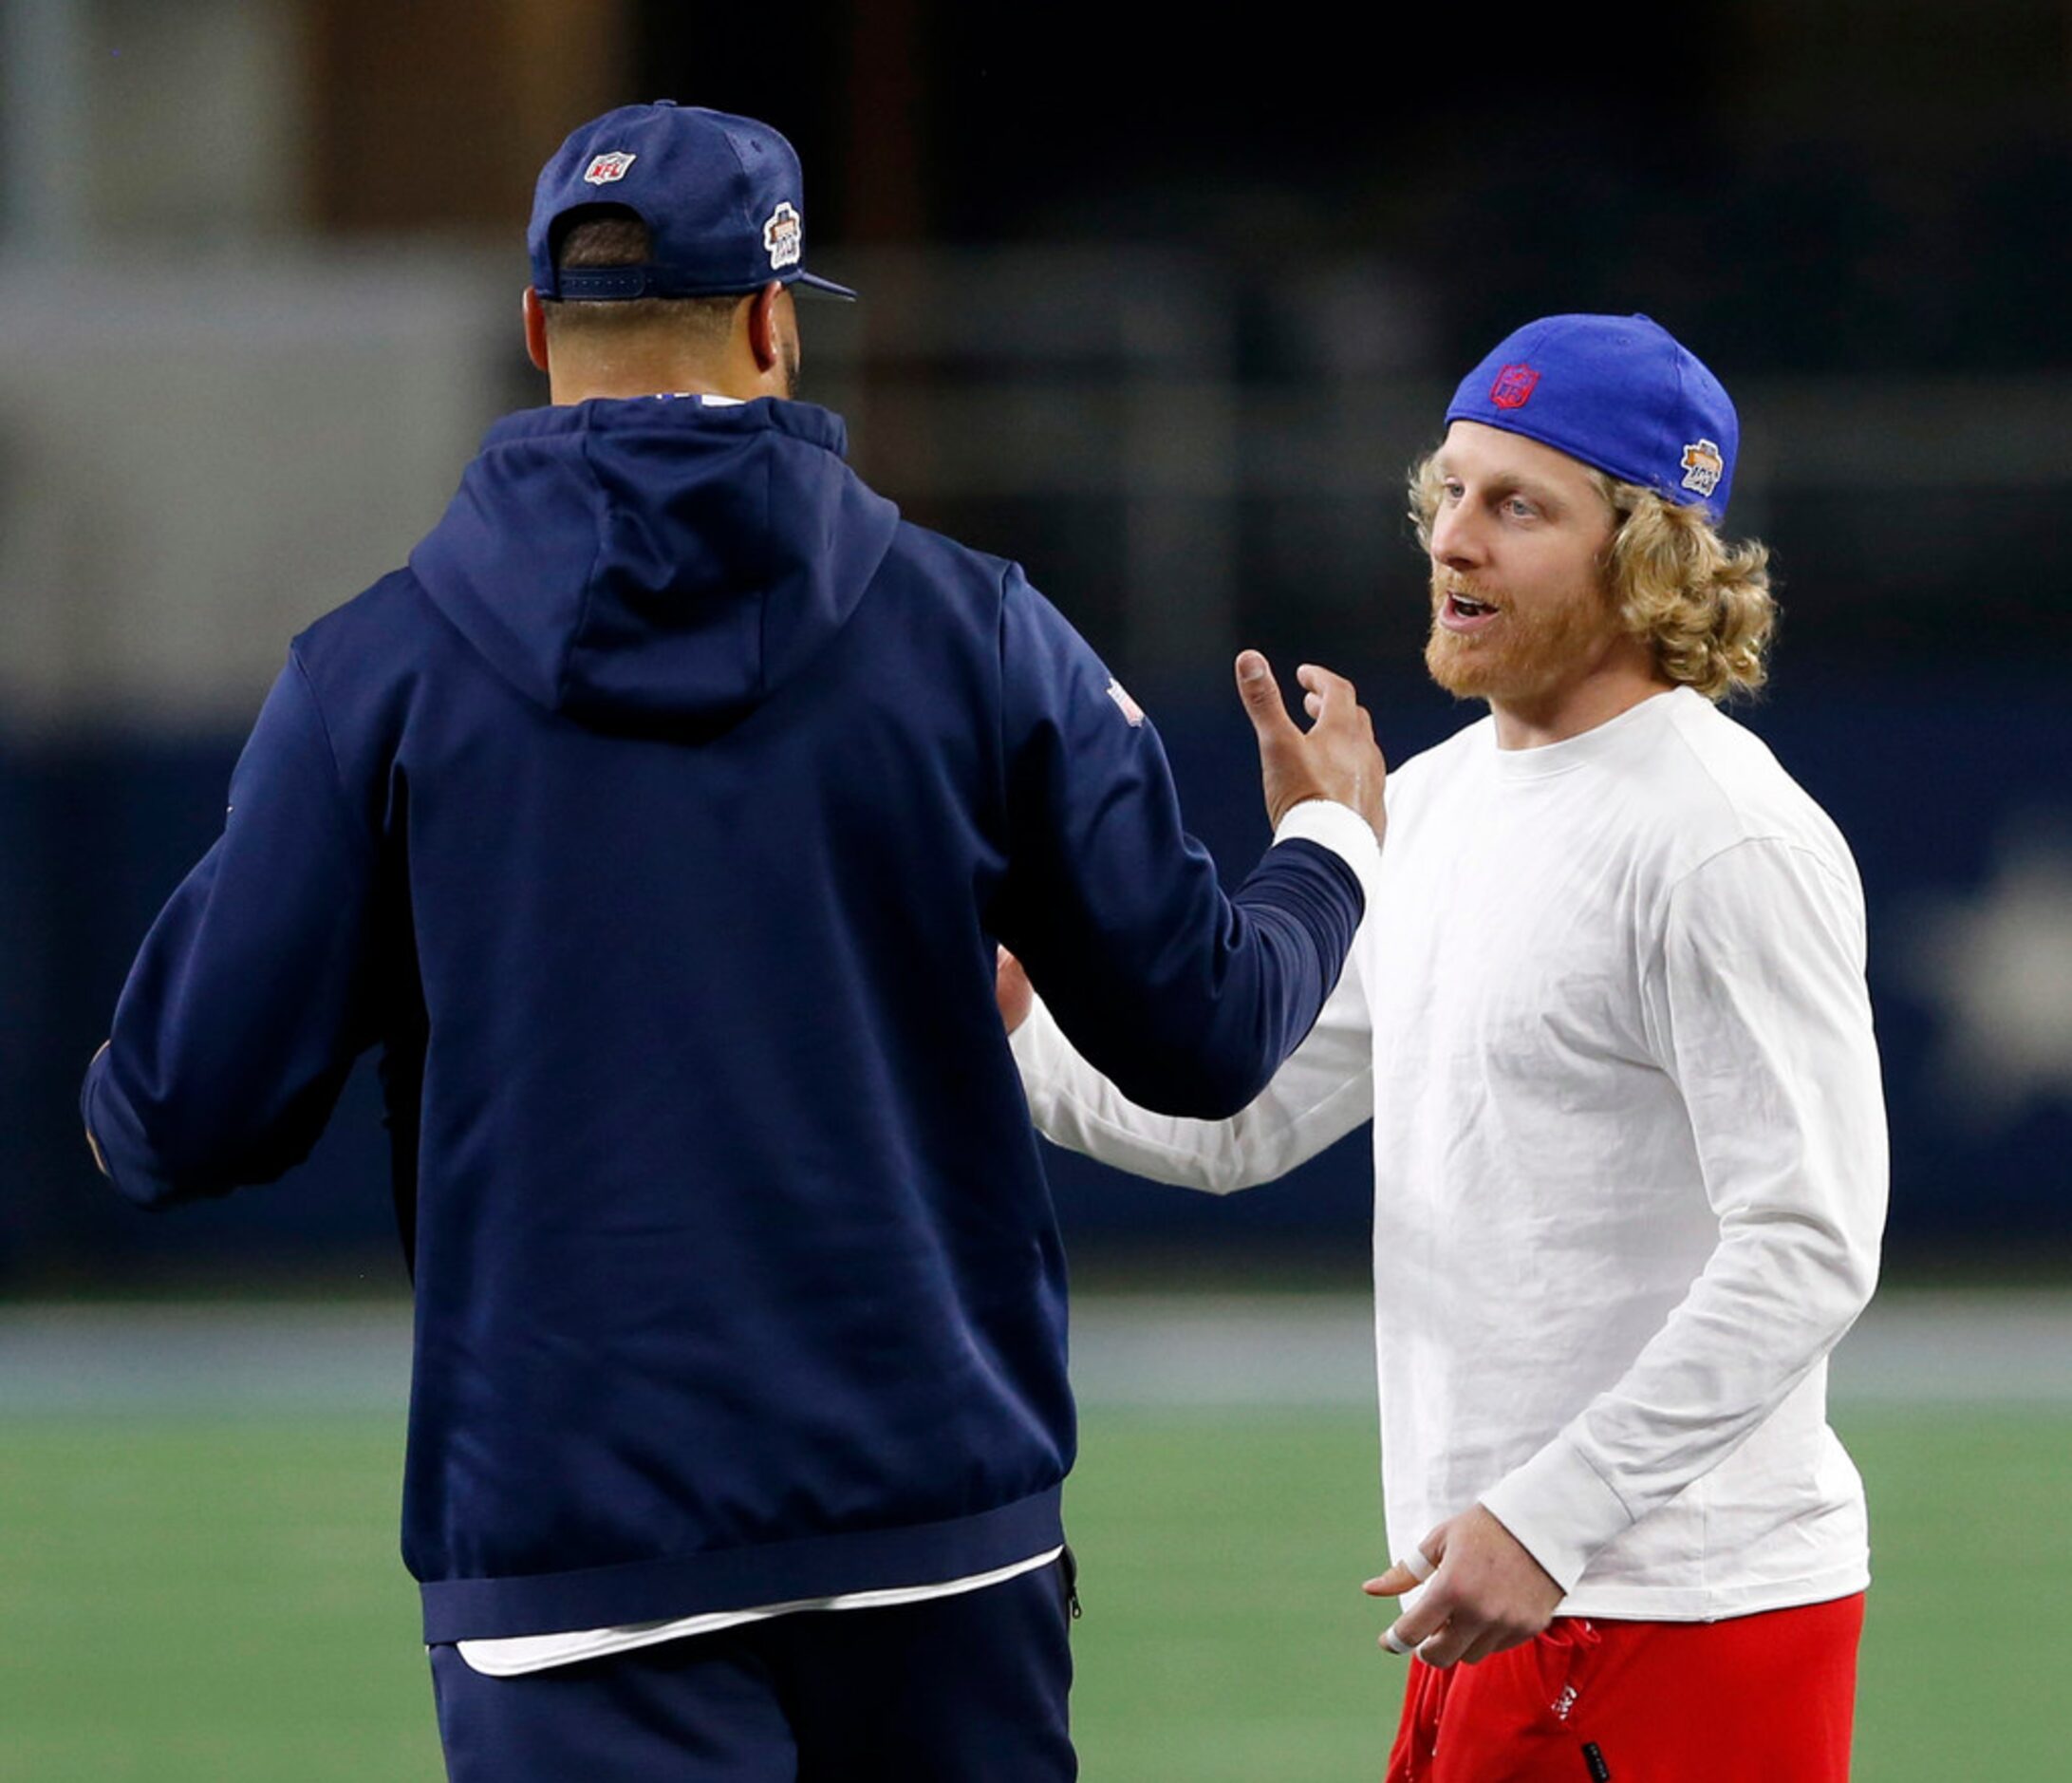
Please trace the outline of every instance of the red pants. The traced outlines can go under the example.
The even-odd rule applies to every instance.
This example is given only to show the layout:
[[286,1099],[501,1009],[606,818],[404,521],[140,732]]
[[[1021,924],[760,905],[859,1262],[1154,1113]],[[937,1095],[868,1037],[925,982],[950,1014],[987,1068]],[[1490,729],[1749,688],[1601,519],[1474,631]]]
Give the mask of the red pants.
[[1707,1623],[1558,1619],[1537,1639],[1472,1665],[1435,1669],[1412,1658],[1401,1724],[1385,1783],[1847,1783],[1863,1597],[1858,1596]]

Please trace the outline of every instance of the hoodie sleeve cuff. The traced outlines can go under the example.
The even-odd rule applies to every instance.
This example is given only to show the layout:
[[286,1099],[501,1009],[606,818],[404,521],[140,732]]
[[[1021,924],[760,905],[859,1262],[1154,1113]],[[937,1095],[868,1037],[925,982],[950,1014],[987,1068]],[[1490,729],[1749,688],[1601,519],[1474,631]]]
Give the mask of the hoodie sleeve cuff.
[[1572,1593],[1595,1554],[1634,1521],[1623,1503],[1564,1432],[1501,1481],[1480,1501],[1563,1589]]
[[1275,831],[1273,843],[1297,839],[1310,840],[1340,857],[1356,874],[1368,910],[1374,909],[1382,857],[1381,845],[1369,822],[1349,805],[1314,798],[1294,805],[1284,814]]
[[151,1210],[177,1197],[174,1187],[160,1178],[146,1161],[151,1156],[135,1113],[113,1079],[109,1048],[105,1043],[90,1062],[81,1090],[80,1110],[87,1142],[97,1167],[126,1199]]
[[110,1049],[113,1041],[103,1041],[90,1061],[82,1086],[80,1111],[87,1144],[96,1167],[103,1177],[113,1180],[112,1173],[99,1138],[94,1130],[92,1100],[97,1075],[102,1068],[102,1061]]

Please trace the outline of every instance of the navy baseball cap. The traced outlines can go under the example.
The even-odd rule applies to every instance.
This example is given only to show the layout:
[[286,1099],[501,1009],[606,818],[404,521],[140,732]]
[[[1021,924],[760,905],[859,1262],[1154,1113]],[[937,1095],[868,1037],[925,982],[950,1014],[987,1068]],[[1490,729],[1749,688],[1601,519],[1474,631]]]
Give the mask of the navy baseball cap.
[[1717,524],[1727,512],[1738,448],[1737,411],[1721,384],[1698,359],[1649,317],[1570,314],[1534,320],[1506,337],[1459,385],[1445,419],[1475,422],[1528,437],[1627,482],[1646,487],[1681,505],[1703,505]]
[[[662,101],[618,108],[577,128],[539,175],[527,238],[534,288],[542,298],[590,301],[732,294],[755,291],[774,279],[853,301],[854,291],[804,271],[802,174],[794,149],[779,132],[752,119]],[[551,260],[556,222],[571,211],[600,204],[622,205],[638,215],[652,235],[652,257],[641,266],[556,270]]]

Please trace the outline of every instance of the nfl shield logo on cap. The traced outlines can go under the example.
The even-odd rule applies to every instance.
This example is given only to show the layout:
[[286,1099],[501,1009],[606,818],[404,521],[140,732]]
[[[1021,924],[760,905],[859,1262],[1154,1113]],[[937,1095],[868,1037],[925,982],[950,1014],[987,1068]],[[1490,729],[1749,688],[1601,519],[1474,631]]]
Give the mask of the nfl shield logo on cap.
[[590,162],[582,177],[586,182],[594,185],[601,185],[621,179],[637,159],[636,154],[616,151],[597,155]]
[[1498,407],[1511,409],[1521,407],[1529,399],[1540,379],[1539,371],[1523,365],[1506,365],[1500,372],[1490,390],[1490,399]]

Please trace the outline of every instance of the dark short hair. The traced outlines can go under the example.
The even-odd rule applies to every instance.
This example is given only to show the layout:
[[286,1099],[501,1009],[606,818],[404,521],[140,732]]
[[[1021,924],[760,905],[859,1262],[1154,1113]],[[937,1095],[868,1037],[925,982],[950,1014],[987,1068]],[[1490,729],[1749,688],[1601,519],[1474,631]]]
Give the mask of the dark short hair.
[[[749,293],[684,298],[644,298],[615,300],[542,300],[551,338],[574,327],[584,332],[632,331],[665,327],[689,330],[714,341],[725,336],[736,310]],[[639,266],[652,255],[652,235],[639,215],[625,205],[600,204],[574,209],[555,220],[551,250],[556,270]]]
[[647,226],[635,211],[624,205],[601,204],[570,210],[554,220],[551,253],[556,270],[575,268],[605,268],[642,264],[652,254],[652,239]]

